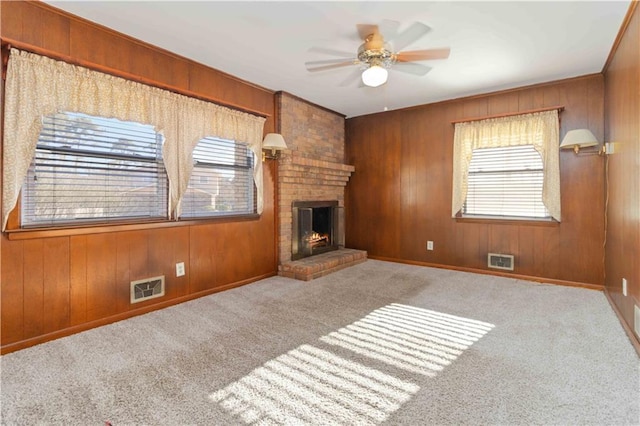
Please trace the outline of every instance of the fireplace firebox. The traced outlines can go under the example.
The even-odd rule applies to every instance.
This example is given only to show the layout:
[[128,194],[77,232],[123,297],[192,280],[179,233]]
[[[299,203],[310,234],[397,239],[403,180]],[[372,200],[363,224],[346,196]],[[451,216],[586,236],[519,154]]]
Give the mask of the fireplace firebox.
[[294,260],[338,249],[344,245],[343,220],[343,208],[338,206],[338,201],[294,201],[292,207],[292,260]]

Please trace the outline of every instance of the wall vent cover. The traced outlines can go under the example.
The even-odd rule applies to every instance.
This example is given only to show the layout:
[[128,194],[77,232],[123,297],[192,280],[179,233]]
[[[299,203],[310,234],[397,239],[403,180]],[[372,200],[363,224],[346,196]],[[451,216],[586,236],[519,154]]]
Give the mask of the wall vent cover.
[[488,253],[488,267],[496,269],[508,270],[513,271],[514,269],[514,255],[499,254],[493,253]]
[[130,303],[136,303],[147,300],[163,296],[165,292],[165,276],[159,276],[133,281],[131,282]]
[[635,318],[634,322],[634,326],[636,335],[640,338],[640,307],[636,305],[634,305],[634,318]]

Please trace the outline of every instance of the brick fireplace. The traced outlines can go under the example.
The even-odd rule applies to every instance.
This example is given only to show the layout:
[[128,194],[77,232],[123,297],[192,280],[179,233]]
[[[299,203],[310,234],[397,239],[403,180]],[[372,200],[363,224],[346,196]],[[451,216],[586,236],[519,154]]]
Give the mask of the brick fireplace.
[[[279,131],[284,137],[288,147],[282,154],[278,164],[278,190],[279,198],[277,203],[279,222],[279,274],[306,280],[323,275],[327,271],[336,269],[340,265],[346,266],[366,260],[366,253],[355,250],[339,250],[299,260],[292,260],[293,210],[294,203],[334,201],[342,215],[344,204],[344,190],[355,167],[344,162],[344,123],[345,117],[284,92],[279,92],[277,96],[278,110],[280,112]],[[336,237],[336,241],[344,242],[344,234]],[[344,254],[350,261],[341,261],[340,256]],[[340,232],[344,233],[344,225]]]

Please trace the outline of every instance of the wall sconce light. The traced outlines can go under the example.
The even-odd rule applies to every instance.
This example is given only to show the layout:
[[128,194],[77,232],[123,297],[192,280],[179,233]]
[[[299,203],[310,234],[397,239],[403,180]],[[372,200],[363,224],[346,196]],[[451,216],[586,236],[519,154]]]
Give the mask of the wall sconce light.
[[[591,131],[587,129],[575,129],[567,132],[560,145],[560,149],[573,149],[575,154],[578,155],[581,148],[591,147],[599,145],[599,143]],[[594,154],[601,155],[606,152],[604,146],[597,151],[590,151],[585,154],[587,155]]]
[[[282,135],[275,133],[268,133],[265,137],[262,144],[263,153],[262,158],[263,162],[267,159],[278,159],[278,152],[282,150],[287,149],[287,146]],[[270,154],[266,154],[265,150],[270,150]]]

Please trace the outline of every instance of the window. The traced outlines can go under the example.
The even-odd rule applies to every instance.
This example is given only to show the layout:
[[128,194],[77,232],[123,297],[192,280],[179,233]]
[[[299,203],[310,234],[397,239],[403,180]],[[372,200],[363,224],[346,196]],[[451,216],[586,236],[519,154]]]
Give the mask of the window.
[[456,122],[454,131],[452,197],[452,217],[467,216],[482,216],[489,219],[524,218],[561,221],[559,146],[559,121],[557,108],[536,112],[476,120]]
[[28,170],[22,193],[21,222],[23,227],[33,227],[133,219],[167,218],[167,207],[168,181],[161,154],[162,136],[155,132],[152,126],[77,113],[64,112],[44,117],[34,157]]
[[462,211],[463,216],[493,216],[521,218],[549,218],[550,216],[542,201],[543,176],[544,177],[542,160],[539,154],[532,145],[474,149],[469,167],[467,196]]
[[211,137],[207,137],[199,141],[193,152],[194,168],[189,181],[188,187],[182,202],[182,212],[181,217],[187,218],[250,214],[256,212],[253,175],[253,153],[247,145],[233,141]]
[[[249,146],[254,158],[260,157],[265,118],[194,98],[11,48],[6,72],[4,108],[2,203],[2,231],[13,231],[17,220],[8,220],[13,211],[20,210],[22,227],[44,227],[53,225],[76,224],[86,221],[96,223],[129,219],[134,222],[150,218],[174,219],[178,217],[193,166],[192,161],[193,142],[205,135],[213,135],[241,141]],[[261,162],[250,162],[246,159],[232,162],[203,160],[211,163],[221,170],[220,195],[230,186],[242,187],[243,192],[249,185],[240,185],[241,169],[252,170],[254,188],[250,193],[242,192],[241,199],[249,205],[242,206],[235,200],[225,202],[229,210],[263,213],[263,171]],[[43,120],[46,116],[45,131],[41,137],[41,126],[32,125]],[[222,211],[221,198],[212,206],[214,211]],[[82,112],[93,116],[73,113],[55,114],[62,111]],[[162,137],[152,130],[162,128]],[[22,209],[15,209],[20,199]]]

